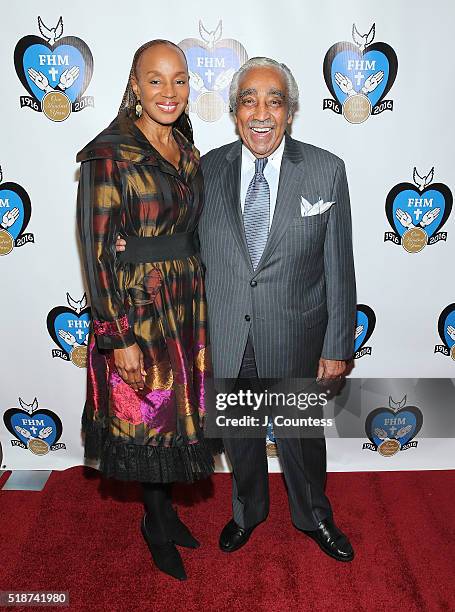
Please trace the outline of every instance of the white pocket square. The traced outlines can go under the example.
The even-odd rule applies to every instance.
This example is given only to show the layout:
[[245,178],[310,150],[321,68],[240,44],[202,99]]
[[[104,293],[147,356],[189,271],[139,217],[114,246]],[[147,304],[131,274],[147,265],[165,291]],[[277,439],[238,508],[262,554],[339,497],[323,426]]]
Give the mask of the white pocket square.
[[321,197],[316,203],[312,204],[301,195],[301,213],[302,217],[307,216],[317,215],[323,213],[331,207],[336,202],[332,201],[324,202]]

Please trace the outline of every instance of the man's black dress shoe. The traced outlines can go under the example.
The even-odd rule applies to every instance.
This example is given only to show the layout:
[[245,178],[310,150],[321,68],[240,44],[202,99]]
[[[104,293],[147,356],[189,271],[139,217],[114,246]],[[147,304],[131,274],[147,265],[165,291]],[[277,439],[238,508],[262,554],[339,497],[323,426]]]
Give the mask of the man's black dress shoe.
[[220,549],[224,552],[234,552],[243,546],[248,540],[255,527],[245,529],[240,526],[232,519],[225,526],[220,534],[219,543]]
[[354,551],[346,535],[344,534],[337,528],[332,519],[325,519],[319,523],[318,528],[310,531],[306,530],[302,530],[306,535],[313,539],[326,554],[340,561],[351,561],[354,557]]

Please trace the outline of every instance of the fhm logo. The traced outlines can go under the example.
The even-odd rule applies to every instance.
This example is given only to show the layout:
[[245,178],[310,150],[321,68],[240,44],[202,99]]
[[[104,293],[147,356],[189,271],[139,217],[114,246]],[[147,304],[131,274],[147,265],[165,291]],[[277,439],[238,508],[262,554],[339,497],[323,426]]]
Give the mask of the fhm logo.
[[228,91],[233,75],[248,58],[247,52],[241,43],[235,40],[222,38],[222,22],[221,19],[215,29],[209,32],[199,20],[199,32],[201,39],[191,38],[182,40],[179,45],[184,52],[187,59],[190,77],[190,92],[189,107],[191,112],[196,112],[202,121],[212,122],[217,121],[224,113],[229,111]]
[[373,43],[375,35],[375,25],[374,23],[367,34],[360,34],[353,23],[352,32],[353,42],[339,42],[332,45],[325,55],[323,66],[324,79],[333,98],[323,99],[323,109],[329,109],[338,114],[342,114],[348,122],[357,124],[366,121],[370,115],[377,115],[386,110],[393,110],[393,101],[384,99],[390,90],[395,80],[398,68],[398,62],[396,54],[392,47],[382,42]]
[[387,457],[393,456],[399,451],[403,451],[413,447],[417,447],[418,442],[413,440],[420,430],[423,423],[423,415],[419,408],[415,406],[406,406],[406,395],[401,401],[397,402],[393,401],[392,397],[389,397],[389,407],[380,407],[372,411],[368,416],[366,420],[365,427],[366,434],[371,442],[363,444],[363,449],[367,449],[379,452],[382,456]]
[[2,183],[3,176],[1,166],[0,168],[0,256],[7,255],[12,251],[14,247],[19,247],[30,242],[34,242],[34,234],[25,232],[31,216],[31,202],[29,196],[23,187],[13,182]]
[[420,251],[427,245],[433,245],[441,240],[446,241],[447,237],[447,232],[440,231],[446,222],[452,210],[453,198],[450,188],[442,183],[432,183],[434,175],[434,166],[426,176],[420,176],[414,166],[413,175],[414,184],[407,182],[400,183],[393,187],[387,195],[385,207],[387,218],[393,231],[385,232],[384,241],[391,241],[397,245],[402,245],[405,250],[410,253],[416,253]]
[[70,36],[63,37],[63,20],[61,16],[54,28],[48,28],[39,16],[38,25],[42,38],[34,35],[28,35],[19,40],[14,51],[14,60],[16,72],[22,84],[30,95],[20,97],[20,105],[43,113],[52,121],[61,122],[68,118],[71,112],[77,112],[89,106],[94,107],[94,100],[92,96],[82,97],[91,80],[93,69],[93,58],[90,50],[86,43],[78,37]]
[[66,448],[65,444],[58,442],[62,434],[62,423],[59,417],[53,412],[47,409],[42,409],[38,407],[38,401],[36,397],[31,404],[27,404],[19,397],[20,407],[11,408],[5,411],[3,418],[5,426],[14,437],[11,441],[12,446],[30,450],[33,454],[40,455],[44,455],[51,451],[61,450]]
[[376,324],[376,316],[373,310],[370,306],[363,304],[357,304],[357,313],[355,334],[354,357],[356,359],[363,357],[365,355],[371,355],[372,351],[372,346],[365,346],[373,332]]
[[86,295],[84,294],[80,301],[76,301],[67,293],[67,300],[68,306],[57,306],[50,311],[47,317],[47,328],[51,337],[59,348],[52,350],[52,357],[58,357],[66,361],[70,361],[78,367],[82,368],[86,367],[87,361],[87,349],[90,325],[90,309],[87,305]]
[[455,303],[452,303],[445,308],[441,313],[438,320],[438,332],[443,344],[435,346],[434,351],[436,353],[441,353],[446,356],[450,355],[453,360],[455,360]]
[[278,457],[278,450],[274,433],[273,429],[273,425],[271,417],[269,417],[269,421],[267,426],[266,437],[266,453],[268,457]]

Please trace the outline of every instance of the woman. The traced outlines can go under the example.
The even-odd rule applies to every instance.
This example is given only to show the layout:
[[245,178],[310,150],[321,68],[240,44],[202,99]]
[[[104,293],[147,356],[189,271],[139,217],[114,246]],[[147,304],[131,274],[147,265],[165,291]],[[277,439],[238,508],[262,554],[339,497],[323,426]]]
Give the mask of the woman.
[[[180,579],[187,578],[176,544],[193,548],[200,545],[178,517],[171,503],[171,483],[177,481],[191,482],[208,476],[213,470],[213,457],[201,431],[201,424],[204,413],[204,381],[208,374],[206,307],[202,269],[194,234],[203,204],[203,185],[198,152],[193,145],[191,125],[185,112],[189,94],[189,79],[185,55],[170,41],[154,40],[144,45],[135,53],[128,83],[118,115],[113,122],[78,154],[77,161],[82,162],[78,196],[78,223],[91,299],[94,335],[91,339],[88,363],[88,393],[82,420],[85,435],[85,456],[100,459],[100,469],[106,476],[142,482],[146,510],[140,527],[158,569]],[[118,234],[128,237],[127,250],[116,257],[114,243]]]

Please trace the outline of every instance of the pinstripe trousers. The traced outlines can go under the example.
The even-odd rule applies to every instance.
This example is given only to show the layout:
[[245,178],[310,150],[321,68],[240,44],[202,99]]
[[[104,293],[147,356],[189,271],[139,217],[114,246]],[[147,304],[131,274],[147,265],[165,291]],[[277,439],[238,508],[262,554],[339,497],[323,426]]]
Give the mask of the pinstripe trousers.
[[[298,529],[311,530],[315,529],[320,521],[333,516],[330,503],[324,491],[326,476],[326,446],[324,438],[281,438],[276,436],[279,458],[284,475],[287,491],[292,522]],[[251,528],[267,518],[269,507],[268,468],[265,439],[266,429],[264,427],[264,436],[259,438],[248,438],[242,439],[224,438],[223,443],[232,468],[232,507],[234,520],[243,528]],[[258,392],[264,390],[258,377],[252,339],[249,335],[244,353],[237,383],[237,388],[244,386]]]

